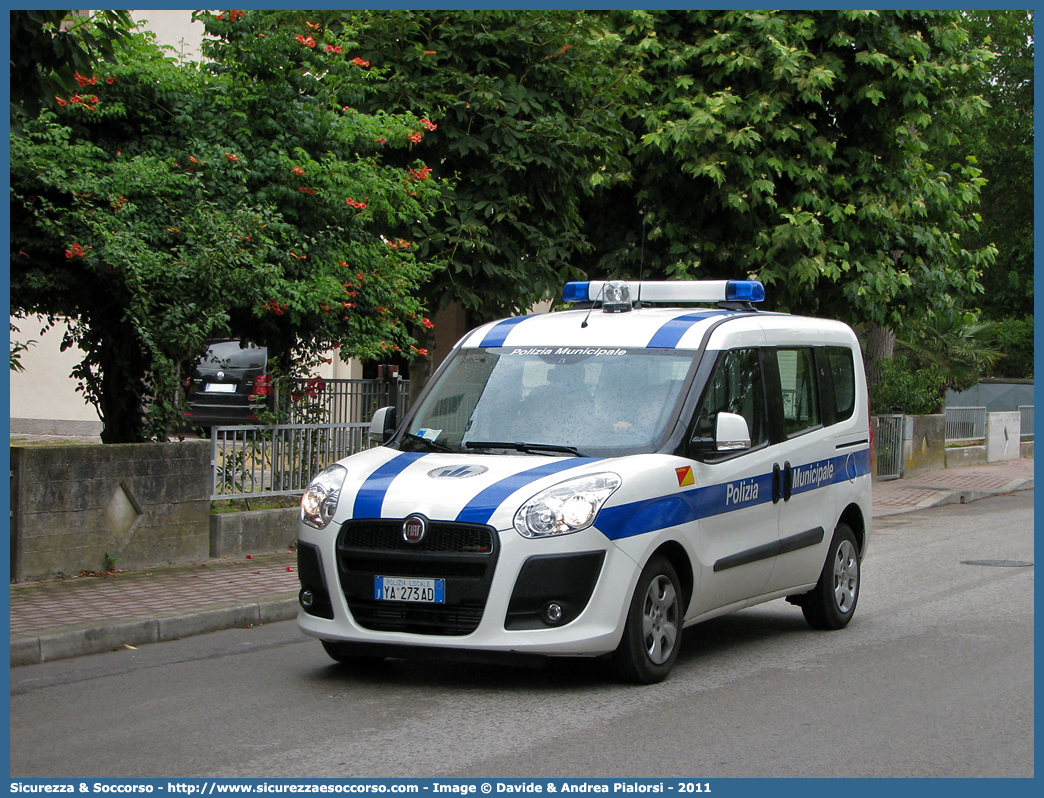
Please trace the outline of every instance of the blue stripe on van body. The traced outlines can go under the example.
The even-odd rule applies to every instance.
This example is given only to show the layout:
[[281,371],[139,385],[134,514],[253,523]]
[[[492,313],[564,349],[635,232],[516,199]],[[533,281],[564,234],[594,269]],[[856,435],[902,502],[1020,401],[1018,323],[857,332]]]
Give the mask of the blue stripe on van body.
[[[759,505],[772,500],[772,472],[726,483],[696,488],[668,495],[603,509],[595,520],[595,526],[609,538],[615,540],[655,531],[712,516]],[[743,499],[743,490],[749,490],[748,498]],[[733,492],[730,497],[730,486]]]
[[868,448],[812,463],[793,467],[792,482],[792,495],[795,495],[858,477],[870,473],[870,452]]
[[503,320],[495,324],[486,334],[480,344],[480,347],[498,347],[503,346],[507,336],[516,325],[533,316],[527,315]]
[[[595,525],[608,539],[617,540],[755,506],[772,501],[772,472],[723,483],[696,488],[664,496],[651,498],[603,509],[598,515]],[[795,479],[793,495],[870,474],[870,457],[869,448],[794,468]]]
[[504,478],[480,491],[460,512],[455,520],[462,523],[486,524],[492,515],[508,496],[530,483],[548,475],[595,462],[598,458],[573,458],[569,459],[559,459]]
[[391,483],[400,473],[417,460],[425,456],[424,452],[403,452],[380,466],[365,479],[356,496],[353,511],[353,518],[380,518],[384,500]]
[[717,316],[728,315],[731,311],[725,310],[709,310],[690,313],[677,317],[662,325],[656,332],[647,344],[647,348],[653,348],[672,349],[676,347],[680,340],[689,329],[698,322]]

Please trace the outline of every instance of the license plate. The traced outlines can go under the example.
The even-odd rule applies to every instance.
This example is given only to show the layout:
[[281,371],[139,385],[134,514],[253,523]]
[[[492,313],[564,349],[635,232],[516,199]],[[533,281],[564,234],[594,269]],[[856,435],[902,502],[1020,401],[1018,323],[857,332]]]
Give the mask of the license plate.
[[445,579],[411,578],[376,576],[374,584],[374,595],[376,600],[418,603],[445,603]]
[[236,384],[208,383],[205,386],[205,392],[228,393],[235,393],[236,389]]

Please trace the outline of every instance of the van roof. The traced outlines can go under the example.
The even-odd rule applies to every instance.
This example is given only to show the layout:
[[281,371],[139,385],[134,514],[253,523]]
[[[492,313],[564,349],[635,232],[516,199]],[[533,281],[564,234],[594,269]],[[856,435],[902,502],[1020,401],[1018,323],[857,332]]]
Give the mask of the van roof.
[[461,343],[462,347],[545,346],[655,348],[697,348],[703,339],[705,331],[716,322],[728,317],[756,319],[767,314],[715,308],[644,308],[624,313],[607,313],[583,309],[515,317],[483,325],[465,336]]

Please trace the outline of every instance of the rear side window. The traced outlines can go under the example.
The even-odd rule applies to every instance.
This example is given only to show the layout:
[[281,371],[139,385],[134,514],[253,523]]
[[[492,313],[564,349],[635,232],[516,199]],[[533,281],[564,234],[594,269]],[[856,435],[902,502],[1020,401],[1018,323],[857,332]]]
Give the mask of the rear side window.
[[821,420],[814,351],[810,348],[778,349],[776,353],[782,393],[782,401],[785,432],[788,438],[820,425]]
[[852,416],[855,404],[855,368],[853,355],[850,349],[843,347],[826,347],[827,362],[832,379],[835,410],[835,422],[844,421]]

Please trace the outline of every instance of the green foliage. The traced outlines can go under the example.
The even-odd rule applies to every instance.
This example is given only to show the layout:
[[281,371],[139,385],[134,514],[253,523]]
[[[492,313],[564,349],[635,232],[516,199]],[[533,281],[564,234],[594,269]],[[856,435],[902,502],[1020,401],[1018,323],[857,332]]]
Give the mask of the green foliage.
[[88,19],[70,17],[72,11],[32,9],[10,11],[10,105],[12,130],[19,131],[25,120],[37,117],[42,110],[56,107],[57,94],[66,97],[77,91],[77,77],[91,78],[98,61],[116,62],[116,55],[129,39],[129,29],[134,25],[127,11],[97,11]]
[[1003,354],[989,369],[986,375],[992,377],[1021,379],[1034,377],[1034,316],[1028,316],[1022,319],[1012,318],[996,321],[984,338],[990,346]]
[[933,364],[921,368],[910,364],[904,355],[879,362],[880,378],[870,389],[871,412],[876,415],[894,412],[903,412],[913,415],[923,415],[941,412],[945,390],[944,379]]
[[411,151],[432,169],[432,175],[446,178],[439,212],[423,225],[412,225],[410,235],[422,241],[421,255],[444,260],[446,267],[429,285],[427,292],[443,306],[456,298],[477,321],[526,310],[535,300],[560,294],[562,283],[575,275],[574,264],[580,253],[593,251],[579,212],[581,199],[602,183],[610,183],[627,167],[623,156],[631,138],[620,122],[619,102],[633,96],[637,70],[618,38],[585,12],[517,10],[443,11],[388,11],[362,13],[352,20],[359,25],[357,53],[384,70],[372,93],[359,101],[369,112],[418,110],[433,123]]
[[972,157],[988,182],[982,190],[980,210],[983,222],[967,241],[971,248],[993,243],[998,251],[996,262],[986,268],[983,281],[990,289],[977,302],[989,319],[1029,316],[1033,313],[1034,229],[1034,12],[1030,10],[967,11],[963,20],[971,41],[995,52],[988,74],[973,73],[965,77],[970,91],[981,95],[990,104],[984,116],[955,121],[954,129],[960,139],[938,156],[945,163]]
[[974,386],[993,363],[997,361],[1001,353],[989,345],[987,337],[994,324],[979,321],[975,314],[961,311],[949,302],[930,309],[923,317],[913,319],[908,325],[908,336],[897,341],[915,355],[918,361],[933,366],[942,378],[946,387],[958,391],[964,391]]
[[[976,296],[981,290],[979,275],[994,253],[988,248],[967,248],[961,241],[976,225],[973,210],[984,180],[971,162],[945,171],[926,159],[929,144],[951,133],[939,123],[943,110],[957,118],[974,118],[985,105],[956,82],[959,75],[984,75],[990,53],[969,45],[957,12],[855,11],[619,11],[609,17],[632,51],[644,57],[645,96],[625,109],[640,142],[632,149],[632,181],[596,198],[588,212],[596,254],[583,264],[591,274],[637,274],[642,259],[646,276],[693,279],[756,276],[766,283],[769,303],[777,308],[900,327],[944,296]],[[635,245],[636,229],[646,236],[641,248]]]
[[26,138],[12,139],[11,312],[69,318],[73,322],[65,346],[77,345],[86,355],[74,374],[103,419],[103,442],[166,438],[179,420],[184,379],[209,337],[240,337],[266,346],[284,374],[293,374],[295,365],[333,347],[344,357],[374,358],[393,351],[417,355],[411,331],[424,312],[415,291],[432,269],[414,258],[415,245],[392,234],[408,221],[423,219],[438,190],[437,181],[385,162],[385,151],[406,148],[421,125],[413,115],[363,114],[349,106],[367,91],[368,70],[350,60],[343,37],[292,13],[234,12],[200,16],[213,39],[204,45],[211,62],[203,69],[165,59],[148,36],[136,35],[126,58],[90,85],[90,95],[70,97],[55,115],[47,113],[26,128]]
[[27,351],[31,345],[34,345],[37,341],[33,340],[22,342],[10,340],[10,372],[24,372],[24,367],[21,362],[21,353]]

